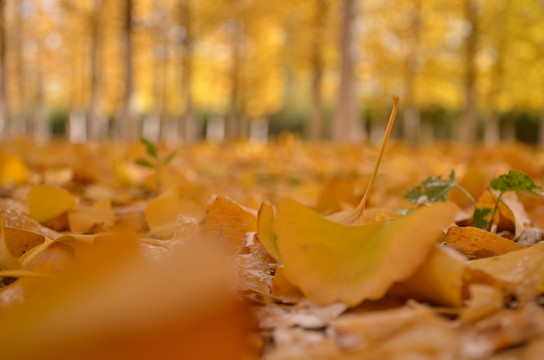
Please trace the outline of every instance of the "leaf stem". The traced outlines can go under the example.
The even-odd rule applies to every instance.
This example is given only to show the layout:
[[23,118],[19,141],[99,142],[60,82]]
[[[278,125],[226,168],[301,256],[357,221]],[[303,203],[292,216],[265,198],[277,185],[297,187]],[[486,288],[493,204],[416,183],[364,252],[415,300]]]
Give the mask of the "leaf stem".
[[500,193],[495,202],[495,205],[493,211],[491,215],[491,219],[487,229],[487,231],[491,231],[492,226],[494,221],[494,217],[498,209],[499,203],[504,192],[500,192]]
[[378,170],[380,166],[389,137],[397,114],[399,97],[397,96],[393,96],[394,105],[388,121],[385,133],[383,137],[375,167],[370,180],[363,197],[356,209],[356,213],[357,215],[353,222],[355,225],[361,222],[365,207],[374,182],[377,176]]
[[473,196],[464,188],[456,183],[455,182],[453,187],[456,188],[462,192],[465,196],[467,196],[474,206],[476,207],[477,203]]

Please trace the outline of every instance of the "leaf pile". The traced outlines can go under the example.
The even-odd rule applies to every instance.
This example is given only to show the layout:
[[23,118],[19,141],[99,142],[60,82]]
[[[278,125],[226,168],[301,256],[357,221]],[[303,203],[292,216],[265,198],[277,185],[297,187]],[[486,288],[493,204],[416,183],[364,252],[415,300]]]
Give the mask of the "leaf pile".
[[544,348],[544,311],[541,306],[544,293],[544,202],[539,185],[544,183],[544,153],[517,145],[468,150],[460,146],[435,144],[423,149],[404,149],[398,144],[390,144],[378,175],[372,170],[383,149],[306,144],[288,136],[268,145],[244,144],[204,144],[172,150],[146,141],[129,145],[108,144],[84,146],[64,143],[34,144],[21,139],[2,145],[1,179],[0,204],[0,346],[6,358],[29,359],[108,358],[263,359],[383,359],[406,358],[441,359],[481,359],[505,357],[539,359]]

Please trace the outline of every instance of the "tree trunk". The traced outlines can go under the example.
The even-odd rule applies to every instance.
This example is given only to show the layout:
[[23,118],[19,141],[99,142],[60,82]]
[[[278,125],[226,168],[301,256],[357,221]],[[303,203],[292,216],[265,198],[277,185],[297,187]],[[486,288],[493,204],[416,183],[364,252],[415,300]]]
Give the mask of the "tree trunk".
[[43,50],[42,45],[38,42],[38,56],[35,73],[36,79],[36,87],[34,105],[34,111],[31,119],[34,138],[41,140],[46,140],[49,138],[50,132],[44,101],[44,86],[43,55]]
[[544,147],[544,109],[543,109],[540,116],[539,130],[539,134],[538,143],[540,147]]
[[404,67],[404,71],[405,77],[404,81],[405,89],[405,110],[403,116],[403,136],[405,144],[411,147],[416,146],[420,141],[420,132],[421,128],[420,119],[420,113],[415,104],[415,83],[417,75],[416,72],[417,71],[416,64],[420,39],[421,22],[420,15],[420,1],[416,1],[410,15],[411,19],[410,27],[412,35],[410,43],[410,52],[406,57]]
[[[17,11],[16,22],[15,21],[14,32],[16,39],[14,49],[16,57],[16,68],[17,90],[17,97],[18,101],[16,110],[17,116],[16,123],[12,123],[12,133],[26,133],[27,115],[25,83],[26,78],[25,59],[23,51],[23,44],[25,40],[25,31],[24,20],[21,15],[22,12],[23,2],[21,2],[16,6]],[[15,131],[14,127],[18,127]]]
[[308,126],[308,130],[307,134],[310,141],[317,141],[321,139],[322,116],[322,88],[323,70],[324,66],[323,62],[322,43],[324,29],[325,25],[324,22],[327,10],[327,4],[325,0],[315,0],[315,6],[314,21],[315,33],[312,40],[312,89],[311,100],[312,98],[310,120]]
[[0,77],[0,125],[2,129],[2,134],[4,138],[9,138],[11,130],[8,103],[8,96],[6,87],[7,81],[6,56],[6,33],[5,0],[0,0]]
[[464,91],[465,89],[465,107],[462,114],[460,127],[458,133],[458,140],[468,144],[474,144],[476,140],[476,66],[475,61],[478,38],[478,12],[476,0],[464,0],[465,12],[465,17],[470,25],[470,32],[466,39],[465,68]]
[[100,57],[100,12],[102,5],[102,0],[94,0],[94,7],[91,16],[91,33],[90,56],[90,72],[91,76],[90,93],[90,99],[87,111],[86,127],[87,139],[92,140],[96,140],[102,137],[98,114],[99,88],[99,83],[100,75],[99,71],[100,67],[99,61]]
[[225,126],[225,140],[235,140],[241,133],[241,95],[240,80],[242,41],[242,25],[240,21],[235,21],[232,29],[233,33],[232,40],[231,68],[230,72],[231,76],[231,87],[229,111],[226,117]]
[[340,43],[341,63],[341,74],[337,107],[333,121],[331,132],[332,140],[338,143],[347,141],[352,142],[361,141],[364,137],[364,133],[362,128],[358,122],[358,115],[356,91],[355,74],[354,69],[356,60],[354,38],[354,27],[356,12],[356,0],[343,0],[343,9],[342,34]]
[[186,144],[194,143],[196,139],[196,131],[194,113],[194,106],[192,90],[193,78],[194,50],[193,17],[192,11],[193,11],[191,0],[180,0],[179,5],[181,12],[182,25],[185,30],[185,36],[182,42],[183,53],[182,64],[183,73],[182,84],[182,95],[185,109],[182,118],[180,129],[181,133],[181,137]]
[[122,110],[117,128],[117,136],[122,139],[130,141],[136,139],[137,136],[135,120],[133,90],[134,92],[133,73],[133,65],[132,22],[133,0],[125,0],[125,19],[123,35],[125,71],[124,81],[125,89],[123,101]]

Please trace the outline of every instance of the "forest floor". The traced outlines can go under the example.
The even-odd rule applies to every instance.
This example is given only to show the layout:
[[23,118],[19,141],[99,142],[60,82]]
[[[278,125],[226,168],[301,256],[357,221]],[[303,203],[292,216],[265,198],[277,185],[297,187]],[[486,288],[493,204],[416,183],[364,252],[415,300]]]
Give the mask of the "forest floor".
[[469,147],[454,143],[437,143],[411,149],[394,142],[389,144],[374,182],[372,175],[380,149],[369,146],[338,146],[327,143],[311,144],[287,135],[270,144],[201,144],[173,149],[147,142],[70,144],[60,141],[40,144],[22,138],[0,144],[0,347],[3,359],[71,359],[75,358],[198,359],[540,359],[544,350],[544,212],[544,150],[520,144]]

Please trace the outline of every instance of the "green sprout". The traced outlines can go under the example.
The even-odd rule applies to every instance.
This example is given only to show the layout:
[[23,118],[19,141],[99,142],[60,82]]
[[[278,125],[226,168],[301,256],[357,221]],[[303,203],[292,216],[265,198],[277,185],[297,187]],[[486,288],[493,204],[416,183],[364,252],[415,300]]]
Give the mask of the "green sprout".
[[495,202],[495,205],[491,213],[491,220],[488,225],[488,231],[491,229],[492,221],[495,215],[502,196],[507,192],[525,192],[537,195],[542,195],[542,187],[535,184],[533,179],[527,174],[521,171],[515,170],[510,170],[507,174],[503,174],[496,178],[491,180],[489,186],[491,189],[499,191],[499,194]]
[[159,157],[159,154],[157,145],[144,138],[141,138],[141,143],[145,146],[147,158],[139,158],[135,160],[135,164],[144,167],[151,169],[155,171],[155,189],[158,194],[161,189],[161,177],[160,175],[162,167],[167,165],[176,157],[177,153],[174,151],[169,154],[163,158]]
[[474,206],[473,219],[474,226],[483,229],[491,230],[492,222],[498,208],[498,205],[504,193],[511,191],[518,192],[525,192],[543,196],[542,188],[534,183],[533,179],[525,173],[517,170],[510,170],[507,174],[503,174],[496,178],[490,181],[489,187],[494,190],[499,190],[499,195],[495,201],[495,205],[493,209],[487,208],[478,208],[475,200],[466,189],[455,182],[455,173],[453,169],[448,179],[442,179],[441,176],[435,177],[429,177],[423,181],[418,185],[407,190],[405,197],[412,203],[420,203],[446,201],[449,193],[453,188],[457,188],[470,199]]
[[476,201],[466,189],[456,183],[455,171],[452,170],[448,179],[444,179],[440,176],[436,177],[429,177],[422,181],[419,185],[412,187],[406,191],[405,196],[410,202],[419,204],[424,203],[446,201],[449,193],[452,189],[456,188],[462,192],[471,201],[475,208],[473,215],[474,227],[484,228],[488,225],[485,219],[486,214],[491,213],[491,209],[487,208],[478,208]]

